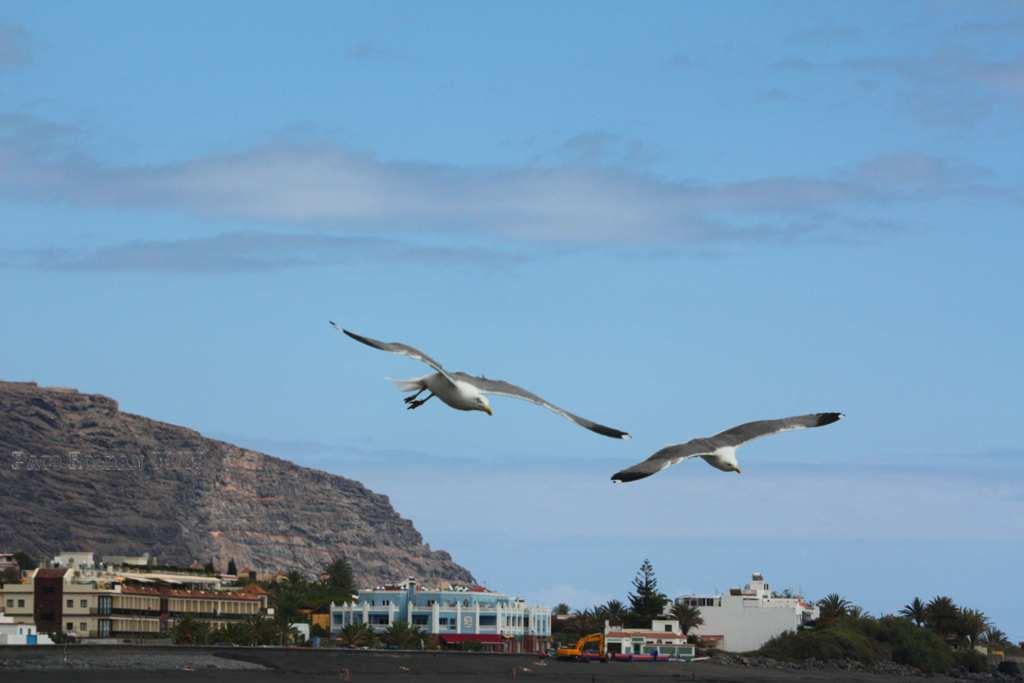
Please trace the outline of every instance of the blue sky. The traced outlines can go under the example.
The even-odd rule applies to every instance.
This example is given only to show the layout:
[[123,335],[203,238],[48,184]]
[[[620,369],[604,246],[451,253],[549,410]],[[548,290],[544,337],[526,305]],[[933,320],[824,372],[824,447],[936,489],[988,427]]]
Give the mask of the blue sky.
[[[1024,601],[1011,591],[1024,558],[1024,452],[1019,445],[1021,349],[1024,68],[1024,10],[1016,3],[648,3],[519,3],[513,6],[307,3],[299,10],[271,4],[12,3],[0,7],[0,283],[5,293],[1,376],[109,394],[125,408],[360,480],[390,497],[427,537],[496,588],[579,607],[623,595],[640,561],[649,556],[670,594],[738,586],[753,569],[813,597],[837,590],[877,614],[938,593],[983,610],[1014,637],[1024,639]],[[494,416],[454,413],[433,402],[409,414],[384,377],[422,374],[416,363],[363,348],[332,333],[328,318],[372,336],[415,343],[451,367],[513,380],[576,412],[635,434],[625,443],[597,437],[532,406],[496,399]],[[609,474],[665,445],[753,419],[840,409],[848,419],[826,429],[762,441],[741,451],[742,475],[727,475],[694,461],[628,486],[612,486]]]

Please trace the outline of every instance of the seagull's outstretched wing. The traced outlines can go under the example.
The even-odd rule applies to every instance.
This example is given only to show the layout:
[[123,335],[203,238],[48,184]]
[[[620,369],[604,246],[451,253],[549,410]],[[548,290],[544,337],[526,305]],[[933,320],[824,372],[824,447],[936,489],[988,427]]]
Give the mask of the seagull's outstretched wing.
[[804,415],[772,420],[765,420],[746,423],[726,430],[708,439],[716,448],[725,447],[735,447],[760,437],[791,430],[818,427],[834,423],[843,417],[842,413],[833,412]]
[[471,384],[484,393],[506,396],[525,400],[545,408],[572,421],[583,428],[608,437],[620,439],[629,439],[630,435],[626,432],[599,424],[581,417],[561,408],[522,388],[504,381],[474,376],[461,372],[453,373],[454,378]]
[[645,478],[685,459],[710,454],[721,448],[735,448],[756,438],[790,430],[816,427],[831,424],[842,418],[842,414],[837,412],[829,412],[804,415],[772,420],[756,421],[742,424],[724,431],[712,437],[694,439],[682,444],[670,445],[658,451],[642,462],[616,473],[611,477],[613,481],[624,482]]
[[396,342],[385,342],[362,336],[339,327],[335,322],[330,321],[331,325],[340,332],[364,344],[377,349],[409,357],[424,363],[446,377],[449,381],[453,381],[451,374],[446,371],[441,364],[426,354],[411,346]]

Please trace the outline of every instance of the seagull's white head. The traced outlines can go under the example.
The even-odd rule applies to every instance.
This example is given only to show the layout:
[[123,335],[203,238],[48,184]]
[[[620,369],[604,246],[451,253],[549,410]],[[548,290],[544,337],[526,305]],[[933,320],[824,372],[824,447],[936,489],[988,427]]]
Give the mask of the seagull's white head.
[[492,416],[493,412],[490,404],[488,399],[485,395],[481,394],[476,397],[474,410],[479,410],[488,414]]

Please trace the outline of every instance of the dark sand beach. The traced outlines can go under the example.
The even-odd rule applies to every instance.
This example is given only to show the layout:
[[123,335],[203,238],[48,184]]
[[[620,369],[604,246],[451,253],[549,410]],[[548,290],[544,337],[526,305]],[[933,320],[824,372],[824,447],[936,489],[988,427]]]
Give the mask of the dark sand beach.
[[[117,648],[45,648],[0,648],[0,680],[15,682],[85,682],[174,681],[244,683],[283,682],[313,680],[396,682],[405,680],[479,682],[502,680],[531,681],[577,681],[581,683],[617,683],[629,681],[685,681],[746,682],[802,681],[809,683],[840,681],[880,683],[904,679],[893,676],[844,671],[782,671],[707,663],[578,663],[543,660],[528,656],[485,655],[468,653],[358,652],[332,649],[314,650],[269,648]],[[943,677],[931,677],[932,682],[954,680]]]

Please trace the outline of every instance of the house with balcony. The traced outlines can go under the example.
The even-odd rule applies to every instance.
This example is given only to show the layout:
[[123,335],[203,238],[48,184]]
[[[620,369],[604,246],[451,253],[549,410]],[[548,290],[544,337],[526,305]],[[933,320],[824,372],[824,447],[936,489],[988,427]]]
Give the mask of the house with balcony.
[[430,587],[420,586],[414,578],[399,583],[360,590],[353,603],[331,604],[331,632],[334,637],[349,624],[366,624],[381,634],[392,624],[403,622],[436,637],[446,646],[456,646],[467,641],[474,641],[489,649],[507,652],[529,652],[543,650],[548,646],[551,634],[551,613],[550,608],[529,604],[518,598],[489,590],[481,586],[456,586]]

